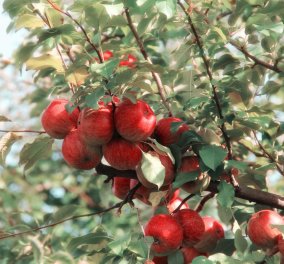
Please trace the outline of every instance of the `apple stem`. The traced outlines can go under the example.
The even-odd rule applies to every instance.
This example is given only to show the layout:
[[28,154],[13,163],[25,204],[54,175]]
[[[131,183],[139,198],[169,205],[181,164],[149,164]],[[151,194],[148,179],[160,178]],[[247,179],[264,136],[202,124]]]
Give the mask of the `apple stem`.
[[207,201],[208,201],[215,196],[216,193],[212,192],[210,192],[210,193],[204,196],[199,203],[195,210],[195,211],[199,213],[200,212],[201,212],[203,208]]
[[180,209],[184,203],[188,201],[190,199],[196,195],[194,194],[189,194],[188,196],[184,198],[176,209],[172,212],[173,214],[180,210]]

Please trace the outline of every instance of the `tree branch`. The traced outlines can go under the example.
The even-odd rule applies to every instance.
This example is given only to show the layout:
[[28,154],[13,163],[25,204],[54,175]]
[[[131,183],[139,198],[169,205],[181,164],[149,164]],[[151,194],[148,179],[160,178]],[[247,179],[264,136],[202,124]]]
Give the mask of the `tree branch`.
[[276,168],[280,174],[284,176],[284,170],[280,167],[278,163],[275,159],[264,147],[258,139],[255,131],[253,131],[253,134],[256,141],[259,147],[263,153],[265,157],[269,159],[269,160],[275,164]]
[[[125,8],[125,12],[128,23],[128,25],[132,32],[138,45],[141,52],[144,58],[148,63],[153,64],[145,49],[144,45],[138,34],[137,30],[136,29],[134,26],[132,19],[130,15],[129,10],[128,8]],[[162,81],[158,73],[151,71],[152,76],[154,80],[156,83],[160,96],[164,105],[168,111],[170,116],[172,116],[172,111],[170,105],[167,101],[165,93],[165,89],[163,85]]]
[[[284,197],[278,195],[263,191],[240,185],[240,187],[235,190],[235,197],[247,200],[251,202],[259,203],[263,205],[266,205],[271,207],[280,209],[284,209]],[[112,178],[117,177],[125,177],[133,179],[137,179],[136,171],[128,170],[126,171],[118,170],[106,165],[100,164],[96,169],[98,174],[102,174]],[[217,185],[221,182],[217,181],[211,181],[209,185],[205,191],[213,192],[214,193],[218,193]],[[192,196],[190,195],[188,199]]]
[[176,209],[172,212],[173,214],[180,210],[180,209],[184,203],[188,201],[190,199],[196,195],[194,194],[190,194],[184,198]]
[[210,192],[210,193],[204,196],[201,200],[197,207],[196,207],[195,211],[199,213],[201,211],[202,211],[203,208],[207,201],[208,201],[215,196],[216,193],[214,192]]
[[[200,55],[204,63],[207,75],[208,75],[212,89],[213,95],[213,99],[215,103],[220,120],[221,119],[222,123],[220,127],[222,134],[226,144],[226,146],[228,153],[228,159],[232,161],[232,153],[231,142],[229,137],[227,133],[227,130],[225,125],[225,121],[217,91],[217,87],[213,82],[213,76],[210,67],[210,62],[208,58],[206,57],[204,49],[194,24],[189,13],[186,9],[184,5],[178,0],[177,2],[187,17],[188,22],[195,37],[197,45],[198,45],[200,51]],[[238,184],[234,177],[230,172],[229,174],[232,184],[235,188],[238,187]]]
[[35,133],[42,134],[46,133],[45,131],[29,130],[0,130],[0,132],[7,133],[11,132],[14,133],[12,132],[17,133]]
[[241,52],[248,58],[252,60],[256,65],[259,65],[264,67],[277,73],[279,73],[283,72],[282,70],[278,68],[278,60],[276,60],[274,64],[270,64],[266,62],[259,59],[248,52],[247,50],[244,46],[240,46],[235,42],[231,40],[229,43]]
[[57,5],[50,0],[47,0],[47,1],[52,7],[54,9],[68,17],[80,28],[84,35],[86,40],[91,46],[94,49],[98,56],[100,63],[103,63],[104,61],[104,59],[101,52],[99,50],[91,40],[88,35],[86,31],[82,25],[74,18],[72,16],[68,11],[64,11]]

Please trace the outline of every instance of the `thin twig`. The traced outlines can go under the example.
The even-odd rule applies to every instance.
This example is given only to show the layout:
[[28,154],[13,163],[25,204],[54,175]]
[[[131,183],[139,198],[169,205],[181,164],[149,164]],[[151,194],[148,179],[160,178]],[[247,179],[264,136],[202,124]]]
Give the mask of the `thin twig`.
[[252,131],[252,132],[257,143],[259,147],[262,151],[266,158],[267,158],[272,162],[274,163],[279,173],[284,176],[284,170],[280,167],[278,163],[275,159],[264,147],[258,139],[255,131]]
[[[188,22],[195,37],[197,45],[198,45],[200,51],[200,55],[204,63],[206,71],[207,74],[211,84],[213,95],[213,99],[215,103],[219,117],[220,118],[222,122],[221,121],[220,129],[224,138],[226,145],[226,146],[228,153],[228,159],[232,161],[232,151],[230,138],[227,133],[227,129],[226,129],[224,116],[222,110],[221,104],[219,99],[217,91],[217,87],[213,82],[213,76],[210,67],[210,62],[208,58],[206,57],[204,49],[199,36],[190,15],[183,4],[178,0],[178,4],[182,9],[187,17],[188,21]],[[233,175],[230,172],[230,177],[232,185],[236,188],[238,188],[238,184]]]
[[188,201],[190,199],[196,195],[194,194],[190,194],[184,198],[176,209],[172,212],[173,214],[180,210],[180,209],[184,203]]
[[46,133],[45,131],[31,130],[0,130],[0,132],[7,133],[11,132],[14,133],[33,133],[42,134]]
[[[129,10],[128,8],[125,8],[125,12],[128,23],[128,25],[132,32],[139,47],[140,51],[144,58],[148,63],[153,64],[145,49],[144,45],[138,34],[138,33],[135,27],[134,26],[132,19],[130,15]],[[153,71],[151,71],[152,76],[154,80],[156,83],[160,96],[164,105],[168,111],[169,112],[169,116],[172,116],[172,111],[170,105],[167,100],[166,97],[165,93],[165,89],[162,82],[161,78],[159,74]]]
[[215,193],[214,192],[210,192],[210,193],[204,196],[199,203],[195,210],[195,211],[199,213],[200,212],[201,212],[203,208],[207,201],[208,201],[215,196]]
[[236,42],[232,41],[229,42],[229,43],[241,52],[248,58],[252,60],[255,64],[256,65],[260,65],[264,67],[277,73],[279,73],[283,72],[278,66],[278,60],[276,60],[274,64],[271,64],[261,60],[249,53],[245,47],[243,46],[239,46]]
[[47,0],[47,1],[54,9],[68,17],[80,28],[84,35],[86,40],[91,46],[94,49],[98,56],[100,63],[103,63],[104,61],[104,59],[101,52],[99,50],[91,40],[83,26],[74,18],[72,16],[68,11],[64,11],[58,6],[50,0]]

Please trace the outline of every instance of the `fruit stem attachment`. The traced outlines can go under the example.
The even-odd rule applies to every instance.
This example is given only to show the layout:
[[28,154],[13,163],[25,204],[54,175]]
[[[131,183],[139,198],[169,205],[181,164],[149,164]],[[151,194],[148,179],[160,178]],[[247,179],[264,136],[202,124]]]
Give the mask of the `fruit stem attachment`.
[[[125,12],[128,23],[128,25],[131,30],[140,49],[140,51],[144,58],[149,64],[153,64],[151,59],[146,51],[143,43],[137,32],[136,28],[135,28],[131,17],[129,12],[129,8],[125,8]],[[162,82],[161,78],[159,74],[153,71],[151,71],[152,76],[154,80],[155,81],[162,101],[167,110],[168,110],[169,116],[172,116],[172,111],[170,105],[167,101],[165,93],[165,89]]]

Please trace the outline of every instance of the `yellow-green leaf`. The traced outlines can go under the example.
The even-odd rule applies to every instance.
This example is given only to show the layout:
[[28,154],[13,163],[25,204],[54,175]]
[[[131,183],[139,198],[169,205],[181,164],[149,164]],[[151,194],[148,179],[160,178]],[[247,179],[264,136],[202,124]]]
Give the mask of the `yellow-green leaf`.
[[64,68],[62,64],[62,62],[60,58],[53,55],[47,54],[45,54],[38,57],[34,57],[29,59],[26,63],[26,66],[27,70],[40,70],[48,68],[52,68],[56,69],[57,73],[64,73]]

